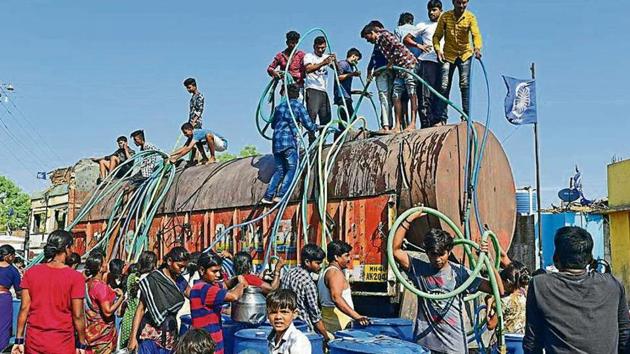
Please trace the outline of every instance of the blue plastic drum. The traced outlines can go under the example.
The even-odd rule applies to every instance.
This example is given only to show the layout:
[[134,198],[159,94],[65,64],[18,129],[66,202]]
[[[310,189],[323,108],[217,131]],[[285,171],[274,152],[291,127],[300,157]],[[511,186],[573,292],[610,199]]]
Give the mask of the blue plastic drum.
[[383,335],[402,340],[413,342],[413,322],[410,320],[399,318],[370,318],[370,324],[367,326],[362,326],[356,321],[352,323],[352,328],[372,333],[376,335]]
[[[524,354],[523,345],[523,341],[524,335],[520,334],[504,334],[505,339],[507,352],[509,354]],[[496,347],[493,349],[493,353],[500,353]]]
[[[233,321],[230,316],[222,315],[222,325],[224,341],[224,354],[234,354],[235,338],[235,333],[243,329],[253,328],[250,325]],[[181,336],[185,334],[192,326],[192,321],[190,315],[184,315],[180,317],[181,324],[179,334]]]
[[349,329],[347,330],[341,330],[334,333],[335,338],[367,338],[374,337],[375,335],[369,332],[364,331],[360,330]]
[[[235,341],[234,354],[249,354],[268,353],[267,340],[268,337],[271,332],[271,327],[262,327],[255,329],[245,329],[238,331],[235,335]],[[323,338],[319,335],[313,332],[304,333],[311,343],[312,354],[323,354]]]
[[222,315],[222,322],[224,342],[224,354],[231,354],[235,353],[236,337],[236,333],[241,330],[255,328],[252,325],[233,321],[230,316]]
[[407,354],[429,354],[430,351],[416,344],[405,341],[399,339],[395,339],[390,337],[377,335],[378,336],[363,338],[353,338],[347,337],[333,340],[328,343],[329,349],[329,354],[348,354],[371,353],[384,353]]

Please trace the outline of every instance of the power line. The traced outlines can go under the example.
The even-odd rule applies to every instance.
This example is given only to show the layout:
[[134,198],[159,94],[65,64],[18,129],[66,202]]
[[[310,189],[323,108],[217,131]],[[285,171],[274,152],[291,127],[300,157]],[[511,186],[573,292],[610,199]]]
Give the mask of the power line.
[[7,157],[7,160],[10,160],[12,155],[15,158],[11,160],[17,160],[20,166],[21,165],[23,169],[23,170],[29,174],[31,174],[34,170],[36,171],[37,169],[35,165],[30,166],[32,167],[27,167],[24,160],[18,157],[17,153],[16,152],[11,144],[5,144],[4,140],[0,139],[0,144],[4,146],[5,147],[4,151],[6,151],[11,155]]
[[[63,161],[53,148],[48,144],[46,139],[43,138],[36,127],[32,123],[26,115],[16,104],[13,99],[4,88],[0,84],[0,93],[3,93],[7,100],[14,108],[23,118],[23,120],[27,122],[30,127],[30,129],[22,125],[22,120],[17,118],[13,116],[17,122],[20,127],[31,140],[33,141],[34,145],[40,148],[42,152],[47,151],[49,155],[53,160],[57,160],[58,163],[63,164]],[[0,105],[1,103],[7,111],[11,113],[10,111],[2,101],[0,101]],[[34,132],[38,139],[32,137],[28,132]],[[41,146],[41,144],[45,145],[45,148]]]
[[[1,126],[5,129],[6,133],[9,137],[15,144],[20,146],[34,158],[34,159],[38,161],[38,164],[41,164],[42,167],[47,165],[44,161],[43,161],[31,150],[20,140],[13,134],[2,117],[0,115],[0,126]],[[12,115],[11,110],[10,112],[7,108],[7,112]],[[3,103],[2,106],[6,108],[6,107]]]

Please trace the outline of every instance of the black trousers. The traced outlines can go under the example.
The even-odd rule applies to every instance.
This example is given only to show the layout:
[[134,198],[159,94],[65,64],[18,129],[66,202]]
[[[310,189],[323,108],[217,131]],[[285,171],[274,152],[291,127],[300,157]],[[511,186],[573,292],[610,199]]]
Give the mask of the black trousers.
[[314,122],[318,122],[320,125],[324,125],[328,124],[331,120],[331,112],[330,101],[327,92],[314,89],[307,88],[305,92],[306,98],[306,106],[310,117]]

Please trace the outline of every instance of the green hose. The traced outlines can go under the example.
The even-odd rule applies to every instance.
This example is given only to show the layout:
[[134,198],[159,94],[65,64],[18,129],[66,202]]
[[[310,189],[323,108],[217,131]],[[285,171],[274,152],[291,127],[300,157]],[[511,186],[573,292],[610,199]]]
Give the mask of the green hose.
[[[454,245],[467,245],[476,249],[480,250],[479,246],[471,240],[464,239],[461,232],[447,216],[440,212],[434,209],[426,207],[415,207],[406,211],[399,216],[390,230],[387,242],[387,256],[388,262],[397,279],[403,286],[416,295],[423,298],[431,300],[442,300],[454,297],[459,295],[467,289],[477,277],[484,266],[488,271],[489,282],[492,288],[498,320],[498,324],[497,331],[501,347],[505,347],[505,340],[503,335],[503,317],[501,303],[501,296],[492,266],[486,252],[480,252],[476,265],[467,280],[453,291],[443,294],[433,294],[422,291],[418,289],[402,275],[399,269],[393,253],[393,243],[395,235],[402,222],[407,219],[411,214],[422,213],[434,216],[446,222],[453,230],[457,236],[454,241]],[[496,240],[495,244],[499,244],[496,235],[488,230],[483,233],[482,238],[482,242],[487,242],[488,238]]]

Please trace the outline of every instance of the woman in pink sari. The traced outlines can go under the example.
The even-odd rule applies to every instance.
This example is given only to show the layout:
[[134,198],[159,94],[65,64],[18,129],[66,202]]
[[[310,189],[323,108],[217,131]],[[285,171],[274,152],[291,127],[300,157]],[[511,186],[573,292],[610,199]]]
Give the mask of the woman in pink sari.
[[122,290],[118,289],[112,289],[103,279],[107,271],[107,265],[103,259],[103,255],[99,253],[94,253],[88,257],[85,264],[86,272],[88,279],[86,283],[86,299],[85,303],[86,325],[86,338],[93,354],[110,354],[116,350],[117,336],[114,313],[120,307],[124,300]]

